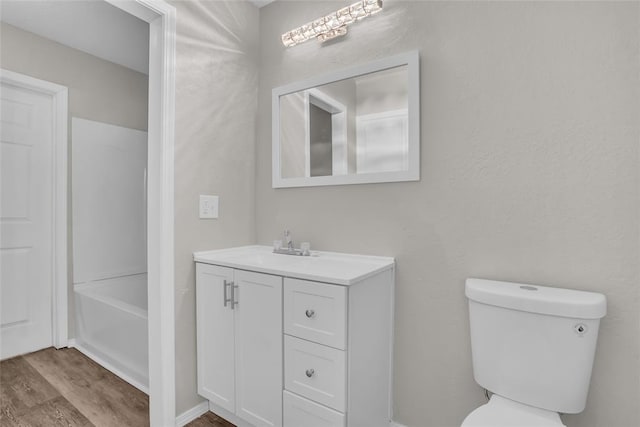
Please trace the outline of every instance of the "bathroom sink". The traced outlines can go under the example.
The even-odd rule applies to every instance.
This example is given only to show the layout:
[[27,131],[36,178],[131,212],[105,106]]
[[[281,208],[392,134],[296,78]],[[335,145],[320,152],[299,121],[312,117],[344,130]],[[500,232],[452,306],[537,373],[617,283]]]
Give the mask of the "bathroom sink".
[[194,253],[194,261],[242,269],[248,269],[265,273],[310,280],[326,281],[330,279],[334,283],[345,285],[350,285],[377,273],[394,267],[394,259],[390,257],[383,257],[337,253],[333,252],[313,251],[311,256],[291,256],[273,253],[272,247],[256,245],[209,251],[198,252]]

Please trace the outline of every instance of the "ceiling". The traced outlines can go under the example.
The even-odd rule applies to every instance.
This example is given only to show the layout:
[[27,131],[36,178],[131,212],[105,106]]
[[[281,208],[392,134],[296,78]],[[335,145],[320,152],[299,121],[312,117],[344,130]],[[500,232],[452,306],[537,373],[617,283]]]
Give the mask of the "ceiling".
[[0,19],[4,22],[60,43],[148,75],[149,27],[147,23],[101,0],[87,0],[81,1],[65,0],[47,1],[1,0],[0,5]]

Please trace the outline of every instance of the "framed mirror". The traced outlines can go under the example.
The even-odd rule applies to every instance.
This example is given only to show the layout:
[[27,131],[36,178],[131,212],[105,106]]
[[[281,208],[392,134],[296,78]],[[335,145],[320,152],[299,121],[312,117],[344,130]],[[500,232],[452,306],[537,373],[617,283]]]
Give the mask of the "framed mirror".
[[420,120],[419,55],[415,51],[375,61],[370,63],[333,72],[276,88],[272,92],[272,182],[274,188],[408,181],[420,180]]

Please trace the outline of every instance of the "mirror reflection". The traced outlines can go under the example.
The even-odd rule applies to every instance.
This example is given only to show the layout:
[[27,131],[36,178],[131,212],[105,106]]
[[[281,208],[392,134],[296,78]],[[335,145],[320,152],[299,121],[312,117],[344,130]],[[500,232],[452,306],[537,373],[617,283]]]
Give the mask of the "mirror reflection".
[[402,65],[287,94],[280,96],[280,178],[297,178],[407,171],[409,166],[408,95],[408,65]]

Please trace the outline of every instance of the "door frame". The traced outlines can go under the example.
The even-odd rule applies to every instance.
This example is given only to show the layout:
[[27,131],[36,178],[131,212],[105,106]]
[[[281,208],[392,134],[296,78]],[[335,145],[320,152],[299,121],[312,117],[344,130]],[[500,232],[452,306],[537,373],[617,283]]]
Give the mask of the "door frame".
[[52,317],[51,321],[52,343],[57,349],[68,346],[68,270],[67,265],[68,231],[67,224],[68,130],[68,87],[0,68],[0,79],[2,83],[49,96],[52,100],[52,181],[51,185],[52,197],[52,249],[51,253],[52,269],[51,273],[52,285]]
[[311,123],[310,106],[313,105],[331,114],[332,130],[332,175],[346,175],[348,171],[347,123],[347,107],[329,95],[316,88],[304,90],[305,125],[305,177],[311,177]]
[[176,422],[175,411],[175,364],[174,225],[174,149],[175,127],[175,64],[176,8],[162,0],[104,0],[114,6],[148,23],[150,28],[149,50],[148,165],[147,251],[148,289],[149,384],[149,413],[151,426],[174,426]]
[[[149,52],[148,193],[147,256],[148,282],[155,286],[148,286],[149,370],[150,426],[174,426],[176,422],[175,411],[175,374],[174,217],[174,150],[175,128],[175,59],[176,9],[162,0],[104,0],[114,6],[148,23],[150,28]],[[0,69],[0,75],[3,82],[47,93],[53,95],[55,108],[54,123],[55,162],[54,205],[54,280],[55,286],[53,314],[53,337],[55,348],[68,347],[68,318],[67,219],[68,92],[66,87]]]

